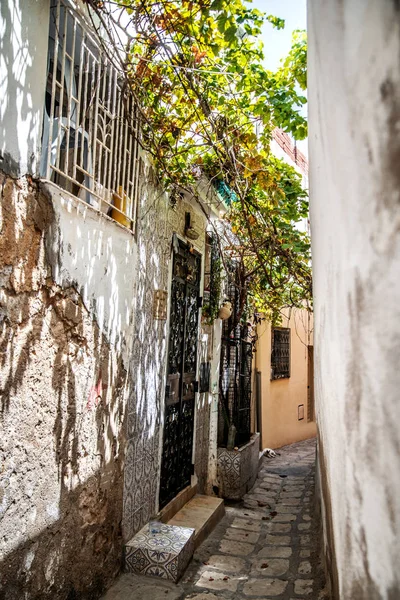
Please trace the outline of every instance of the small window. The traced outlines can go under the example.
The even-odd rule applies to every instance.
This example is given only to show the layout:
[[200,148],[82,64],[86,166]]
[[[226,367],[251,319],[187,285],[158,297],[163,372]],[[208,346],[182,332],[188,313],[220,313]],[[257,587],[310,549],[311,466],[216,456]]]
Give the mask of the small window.
[[42,151],[40,170],[41,177],[54,183],[131,230],[135,230],[139,160],[138,147],[138,121],[135,103],[110,57],[105,52],[95,33],[82,14],[75,11],[69,0],[53,0],[50,11],[49,43],[43,124]]
[[290,328],[281,328],[273,327],[272,332],[271,367],[271,380],[281,379],[290,377]]

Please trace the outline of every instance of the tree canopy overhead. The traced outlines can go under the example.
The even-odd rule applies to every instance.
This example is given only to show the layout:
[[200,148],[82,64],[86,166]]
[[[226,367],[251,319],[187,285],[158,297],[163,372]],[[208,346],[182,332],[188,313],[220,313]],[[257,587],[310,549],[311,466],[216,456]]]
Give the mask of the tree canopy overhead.
[[164,186],[172,192],[176,188],[187,190],[196,196],[199,178],[204,174],[212,182],[226,186],[229,191],[230,207],[226,220],[227,227],[218,230],[222,247],[240,263],[242,294],[251,298],[252,306],[275,319],[283,306],[298,306],[312,294],[308,236],[298,228],[298,222],[308,215],[308,202],[298,174],[289,166],[272,155],[270,148],[273,128],[279,127],[299,140],[307,136],[307,124],[301,110],[306,101],[302,92],[306,87],[306,58],[307,46],[305,32],[294,32],[292,50],[275,73],[264,68],[261,29],[264,19],[280,30],[285,23],[277,17],[264,15],[245,0],[115,0],[108,2],[86,0],[90,7],[95,12],[117,46],[110,54],[120,60],[119,68],[136,100],[141,123],[141,145],[152,157],[155,170]]

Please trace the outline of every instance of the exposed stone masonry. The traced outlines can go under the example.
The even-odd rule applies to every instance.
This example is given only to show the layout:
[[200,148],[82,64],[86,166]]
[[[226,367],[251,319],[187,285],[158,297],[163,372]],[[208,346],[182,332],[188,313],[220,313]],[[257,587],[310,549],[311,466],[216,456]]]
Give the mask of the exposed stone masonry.
[[122,513],[123,467],[122,459],[124,406],[123,397],[126,375],[120,354],[116,353],[83,302],[80,292],[73,284],[63,287],[55,282],[53,275],[58,256],[50,251],[51,229],[58,226],[52,201],[41,189],[39,184],[27,177],[15,180],[0,173],[0,359],[2,367],[0,386],[0,594],[1,600],[97,598],[118,572],[122,554],[121,517]]

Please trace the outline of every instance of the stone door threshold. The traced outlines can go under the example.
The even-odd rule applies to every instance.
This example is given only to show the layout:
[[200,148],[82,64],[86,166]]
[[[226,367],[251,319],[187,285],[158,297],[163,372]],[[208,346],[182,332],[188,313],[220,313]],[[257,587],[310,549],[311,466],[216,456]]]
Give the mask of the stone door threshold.
[[223,500],[215,497],[203,495],[196,495],[178,511],[174,517],[168,521],[168,525],[174,525],[182,527],[195,528],[194,545],[196,549],[208,536],[225,514],[224,504]]
[[196,495],[189,500],[167,523],[153,522],[144,526],[125,546],[125,569],[137,574],[163,578],[177,582],[183,573],[192,557],[195,550],[211,532],[225,513],[224,501],[214,497],[202,495]]

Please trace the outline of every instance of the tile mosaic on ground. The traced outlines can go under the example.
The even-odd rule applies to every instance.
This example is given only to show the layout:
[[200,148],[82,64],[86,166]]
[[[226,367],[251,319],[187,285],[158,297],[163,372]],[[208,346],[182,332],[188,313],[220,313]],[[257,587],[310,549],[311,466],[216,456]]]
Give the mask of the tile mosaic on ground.
[[239,503],[228,503],[225,516],[210,535],[197,550],[183,577],[178,584],[153,578],[124,573],[102,600],[157,600],[163,598],[170,600],[262,600],[266,599],[285,600],[328,600],[320,560],[320,533],[314,507],[315,439],[280,448],[277,458],[263,458],[257,479],[251,491]]

